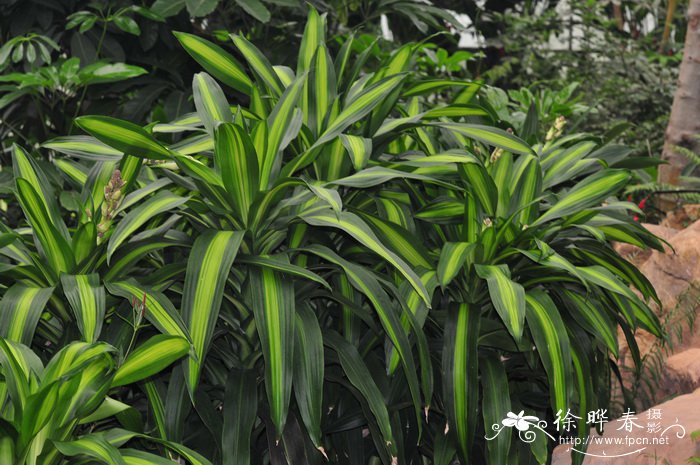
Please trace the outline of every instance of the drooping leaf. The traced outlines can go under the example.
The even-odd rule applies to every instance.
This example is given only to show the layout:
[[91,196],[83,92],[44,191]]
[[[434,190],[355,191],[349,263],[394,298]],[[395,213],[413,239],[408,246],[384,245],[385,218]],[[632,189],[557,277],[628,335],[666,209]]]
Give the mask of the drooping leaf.
[[202,38],[196,35],[179,32],[174,32],[174,34],[185,50],[209,73],[222,82],[241,92],[248,94],[252,85],[252,82],[243,69],[242,65],[230,54],[217,45]]
[[110,238],[107,248],[108,262],[122,243],[133,233],[156,215],[163,212],[168,211],[185,203],[189,199],[186,197],[181,197],[174,194],[169,191],[160,191],[143,203],[129,212],[118,224]]
[[507,270],[504,266],[484,265],[476,265],[476,270],[478,275],[487,282],[490,297],[494,307],[506,326],[508,330],[516,341],[520,341],[524,329],[525,307],[525,293],[522,285],[511,280]]
[[235,231],[206,231],[196,239],[188,260],[183,293],[183,316],[190,334],[196,358],[192,357],[188,358],[185,365],[185,371],[189,392],[192,397],[198,384],[201,369],[219,314],[225,283],[243,237],[243,233]]
[[28,286],[21,283],[16,283],[6,290],[0,302],[0,336],[12,341],[31,345],[41,314],[45,311],[47,303],[53,292],[54,288],[44,288]]
[[126,154],[149,159],[170,159],[170,153],[166,147],[161,144],[141,127],[129,122],[106,116],[85,116],[76,118],[75,124],[102,142]]
[[277,272],[268,268],[255,268],[250,268],[247,289],[248,305],[252,308],[262,348],[265,365],[265,386],[270,409],[270,413],[277,437],[281,436],[287,417],[290,400],[293,371],[295,292],[293,283]]
[[254,372],[234,369],[229,373],[226,384],[224,402],[222,438],[222,465],[250,465],[251,439],[252,430],[257,416],[257,389]]
[[94,273],[87,275],[61,275],[61,282],[66,296],[75,316],[80,330],[85,342],[95,342],[100,334],[106,310],[105,297],[105,290],[100,284],[99,275]]
[[158,373],[171,364],[183,356],[187,354],[190,349],[190,345],[187,340],[181,337],[161,334],[152,337],[134,350],[117,370],[111,386],[116,387],[133,383],[141,380]]

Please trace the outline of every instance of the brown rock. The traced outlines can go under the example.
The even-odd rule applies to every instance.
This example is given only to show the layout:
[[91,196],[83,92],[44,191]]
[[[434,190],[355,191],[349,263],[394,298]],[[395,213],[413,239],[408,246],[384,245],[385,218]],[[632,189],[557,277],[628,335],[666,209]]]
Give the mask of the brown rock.
[[670,356],[665,363],[665,382],[670,385],[668,389],[674,388],[681,392],[690,392],[700,387],[700,348],[692,348]]
[[[633,432],[628,432],[624,429],[617,429],[624,424],[618,419],[607,423],[602,437],[598,436],[593,429],[591,438],[601,439],[590,439],[583,465],[631,465],[686,464],[691,456],[700,456],[700,443],[692,440],[690,435],[693,431],[700,430],[700,388],[693,393],[677,397],[643,412],[634,415],[637,419],[633,421],[642,428],[633,427]],[[571,445],[561,444],[554,449],[551,465],[569,465],[571,461]],[[649,423],[660,423],[661,431],[650,432],[648,428]],[[628,446],[624,442],[626,437],[633,441],[648,442]],[[668,429],[664,435],[660,435],[662,430],[675,423],[681,426]],[[660,411],[661,419],[653,419],[654,410]],[[660,443],[659,437],[664,438],[664,444]],[[630,454],[614,458],[614,455]],[[612,444],[604,444],[607,439]],[[677,438],[676,432],[683,437]],[[658,444],[653,444],[655,437]],[[617,440],[621,444],[613,444]]]
[[700,219],[700,204],[687,204],[683,206],[684,211],[685,209],[686,214],[691,221],[696,221]]
[[640,270],[651,282],[655,288],[662,303],[663,313],[676,305],[678,297],[690,287],[692,282],[700,282],[700,221],[696,221],[686,229],[675,234],[669,241],[674,250],[664,254],[654,251],[649,258],[641,265]]
[[[623,243],[615,243],[614,247],[617,252],[625,258],[629,260],[634,264],[638,266],[645,262],[651,255],[653,251],[652,249],[643,250],[634,245]],[[654,224],[643,223],[640,225],[664,241],[668,242],[676,235],[680,232],[679,230]],[[669,247],[665,245],[665,248],[670,251]]]

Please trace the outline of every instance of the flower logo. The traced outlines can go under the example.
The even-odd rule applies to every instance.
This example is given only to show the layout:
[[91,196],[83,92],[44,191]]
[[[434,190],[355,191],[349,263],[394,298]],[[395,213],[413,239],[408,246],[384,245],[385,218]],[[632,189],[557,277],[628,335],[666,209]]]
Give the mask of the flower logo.
[[503,426],[510,427],[514,427],[521,431],[527,431],[532,424],[537,422],[539,418],[535,416],[528,416],[524,415],[524,410],[516,414],[512,412],[508,412],[506,418],[502,420]]

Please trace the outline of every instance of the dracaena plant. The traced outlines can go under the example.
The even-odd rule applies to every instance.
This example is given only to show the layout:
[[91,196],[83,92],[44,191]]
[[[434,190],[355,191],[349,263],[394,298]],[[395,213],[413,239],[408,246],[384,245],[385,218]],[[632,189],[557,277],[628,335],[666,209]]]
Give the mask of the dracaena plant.
[[[365,52],[355,55],[351,36],[333,58],[324,37],[324,18],[311,9],[295,70],[271,64],[260,50],[240,35],[230,37],[247,67],[222,48],[192,35],[176,34],[181,44],[207,71],[193,76],[194,114],[145,128],[109,117],[85,116],[75,122],[91,136],[70,136],[44,145],[70,157],[64,171],[78,180],[85,170],[74,158],[109,158],[130,181],[118,189],[133,200],[106,220],[80,218],[80,224],[95,223],[95,239],[89,243],[96,263],[104,263],[100,276],[110,295],[145,299],[146,314],[169,315],[175,326],[152,322],[160,332],[186,336],[193,346],[181,366],[150,380],[147,398],[162,440],[183,442],[222,464],[307,462],[362,463],[449,463],[453,460],[528,463],[531,449],[538,462],[546,461],[547,446],[540,437],[531,447],[510,441],[510,430],[486,443],[499,416],[519,407],[548,420],[562,407],[578,412],[607,403],[605,393],[616,348],[615,331],[620,325],[634,348],[633,332],[638,325],[659,335],[658,321],[629,285],[639,288],[644,299],[656,297],[647,281],[607,245],[610,239],[658,247],[658,242],[625,215],[633,205],[613,200],[629,178],[623,161],[628,152],[584,135],[561,137],[561,120],[540,143],[536,111],[509,133],[488,105],[480,106],[476,83],[448,80],[416,80],[410,71],[416,46],[406,44],[368,73]],[[131,263],[137,280],[112,272],[122,254],[135,250]],[[215,78],[249,98],[231,103]],[[114,201],[114,183],[104,191],[107,212]],[[103,210],[83,200],[81,206],[99,217]],[[137,247],[144,239],[159,244],[145,250]],[[116,339],[122,332],[117,321],[109,321]],[[34,231],[43,254],[42,232]]]
[[128,449],[121,446],[136,438],[149,441],[185,458],[193,465],[212,465],[205,458],[183,446],[146,435],[138,428],[143,422],[140,413],[119,399],[121,387],[144,379],[157,373],[190,351],[188,340],[174,336],[159,335],[153,337],[134,349],[121,364],[115,348],[105,343],[72,342],[56,353],[44,367],[38,355],[22,344],[0,337],[0,372],[4,375],[0,386],[0,459],[4,464],[29,465],[53,465],[63,463],[71,457],[88,458],[115,465],[146,463],[175,463],[160,456],[153,446],[150,452],[139,449],[135,440]]

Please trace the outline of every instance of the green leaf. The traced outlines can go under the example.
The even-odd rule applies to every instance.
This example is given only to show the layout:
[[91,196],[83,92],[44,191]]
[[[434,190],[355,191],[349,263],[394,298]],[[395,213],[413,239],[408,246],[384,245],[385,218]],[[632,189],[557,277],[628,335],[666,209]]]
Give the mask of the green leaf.
[[319,15],[318,11],[311,5],[309,5],[307,18],[298,55],[297,70],[298,75],[309,69],[312,60],[319,46],[325,43],[325,38],[326,22],[325,15]]
[[101,161],[116,161],[122,158],[122,152],[113,148],[90,136],[65,136],[52,139],[42,144],[42,147],[64,154],[88,160]]
[[153,454],[133,449],[120,449],[120,452],[126,465],[176,465],[177,463]]
[[85,342],[95,342],[100,334],[106,310],[105,297],[105,290],[100,284],[100,280],[99,275],[94,273],[87,275],[61,275],[61,282],[67,299],[72,309],[77,321],[79,329]]
[[431,124],[481,142],[510,152],[522,154],[533,154],[532,148],[525,142],[519,138],[500,129],[490,126],[460,123],[431,123]]
[[572,381],[572,370],[570,349],[567,331],[556,306],[549,296],[542,290],[536,289],[528,292],[526,296],[527,304],[526,314],[528,325],[533,337],[540,358],[548,375],[550,394],[554,411],[560,410],[566,412],[569,407],[569,391]]
[[193,396],[198,383],[201,369],[218,317],[223,296],[224,286],[243,237],[244,233],[235,231],[207,231],[197,237],[188,260],[182,301],[183,317],[189,330],[196,358],[190,357],[186,362],[185,371],[189,393]]
[[565,304],[571,313],[573,318],[584,328],[605,344],[605,345],[617,359],[619,354],[618,347],[617,334],[615,326],[603,309],[599,309],[592,301],[579,294],[568,289],[562,289],[559,293],[563,298]]
[[508,330],[516,341],[521,341],[524,325],[524,319],[526,312],[525,292],[523,286],[511,280],[509,275],[509,271],[506,265],[494,266],[496,265],[476,265],[476,270],[478,275],[487,282],[490,297],[492,303]]
[[15,179],[21,178],[27,181],[33,188],[36,192],[38,196],[37,200],[43,205],[48,215],[48,218],[53,226],[66,241],[70,241],[70,236],[62,217],[62,213],[59,209],[56,200],[59,196],[53,189],[47,177],[36,161],[31,157],[19,146],[15,144],[12,148],[12,162],[14,175]]
[[563,194],[555,204],[535,221],[531,226],[539,225],[545,222],[560,218],[593,206],[598,206],[603,200],[617,192],[625,186],[630,179],[631,175],[629,171],[608,169],[596,173],[586,178],[575,185],[567,192]]
[[157,141],[141,127],[129,122],[106,116],[85,116],[75,119],[75,124],[102,142],[126,154],[149,159],[170,159],[171,155],[168,149]]
[[265,6],[260,0],[236,0],[236,3],[245,11],[252,16],[257,20],[263,23],[267,23],[270,19],[271,16],[269,10]]
[[[481,376],[481,383],[483,390],[482,410],[484,421],[484,428],[487,438],[492,436],[494,431],[493,426],[499,426],[504,414],[511,411],[511,403],[508,379],[504,364],[497,353],[493,353],[486,357],[479,357],[479,369]],[[498,434],[496,437],[486,442],[488,453],[488,464],[496,464],[507,463],[511,442],[511,434]]]
[[473,163],[459,164],[460,172],[468,183],[470,190],[475,196],[486,215],[493,218],[496,214],[498,202],[498,190],[493,180],[484,167],[479,164]]
[[135,20],[127,16],[123,15],[113,17],[113,23],[120,29],[130,34],[138,36],[141,34],[141,30]]
[[372,139],[364,138],[352,135],[341,134],[341,140],[349,155],[354,168],[357,171],[364,169],[368,162],[372,152]]
[[430,307],[430,297],[422,282],[407,263],[380,243],[376,236],[366,224],[356,215],[346,212],[342,212],[338,214],[329,209],[328,210],[314,211],[312,213],[302,214],[301,218],[310,225],[336,228],[344,231],[359,242],[364,245],[389,262],[409,281],[426,303]]
[[359,400],[367,403],[379,427],[383,440],[393,456],[397,456],[397,448],[393,436],[389,415],[385,401],[371,374],[363,362],[363,358],[358,352],[356,348],[336,333],[331,331],[325,334],[324,340],[338,355],[343,370],[351,384],[362,394]]
[[295,265],[289,263],[287,257],[275,256],[258,255],[256,256],[238,256],[238,262],[244,264],[249,264],[268,268],[283,273],[307,279],[318,283],[330,290],[331,288],[327,281],[317,274],[303,267]]
[[57,276],[61,273],[71,271],[75,265],[74,259],[70,245],[54,225],[45,207],[46,203],[29,182],[22,178],[16,178],[17,196],[23,211],[31,225],[52,270]]
[[294,392],[302,419],[314,446],[322,448],[321,435],[321,429],[324,371],[323,336],[316,316],[307,305],[298,306],[295,324],[296,328],[296,335],[294,357]]
[[[326,247],[312,244],[307,250],[341,267],[345,273],[350,284],[368,298],[375,310],[386,334],[396,350],[402,363],[413,401],[417,421],[421,421],[420,409],[421,403],[417,374],[408,338],[399,318],[396,310],[387,294],[382,288],[375,275],[365,268],[342,258]],[[387,364],[389,368],[391,361],[389,357]],[[430,403],[430,399],[426,399],[426,404]]]
[[226,122],[218,127],[215,134],[215,162],[220,171],[224,186],[231,197],[231,204],[238,212],[242,221],[247,222],[248,213],[260,187],[258,161],[254,146],[249,136],[240,126]]
[[287,87],[267,119],[268,133],[266,150],[260,165],[260,185],[262,189],[267,189],[274,180],[274,170],[277,170],[281,164],[279,160],[282,151],[290,141],[290,135],[293,137],[294,133],[290,134],[294,126],[295,110],[298,101],[303,89],[306,75],[302,75],[296,79]]
[[118,450],[104,439],[96,435],[88,435],[76,440],[65,442],[54,441],[55,446],[61,454],[71,457],[83,455],[90,457],[108,465],[126,465]]
[[280,438],[284,429],[290,402],[292,379],[294,339],[295,291],[292,282],[273,269],[250,267],[247,289],[248,305],[252,308],[262,347],[265,364],[265,383],[271,418],[276,430],[276,437]]
[[31,287],[21,283],[16,283],[6,290],[0,302],[0,335],[8,340],[28,345],[31,344],[41,315],[45,310],[47,303],[53,292],[54,288]]
[[145,318],[149,321],[162,333],[174,336],[179,336],[189,340],[189,335],[183,320],[179,313],[167,297],[161,293],[147,288],[139,284],[133,279],[117,282],[106,282],[105,285],[110,294],[122,297],[131,302],[145,302]]
[[250,93],[252,82],[243,69],[242,65],[230,54],[217,45],[198,36],[181,32],[173,32],[180,43],[190,56],[196,60],[206,71],[225,84],[237,90],[246,94]]
[[191,17],[199,17],[206,16],[213,12],[219,4],[219,0],[185,0],[186,7]]
[[394,90],[402,83],[405,77],[404,75],[394,75],[381,80],[364,90],[358,95],[352,99],[340,113],[330,121],[326,129],[315,142],[312,148],[317,147],[337,137],[347,128],[351,125],[367,115],[389,95]]
[[193,95],[196,109],[200,118],[210,135],[214,135],[214,130],[219,122],[231,122],[233,117],[224,93],[216,81],[206,73],[202,72],[193,75]]
[[120,245],[133,233],[156,215],[170,210],[183,204],[190,199],[184,197],[180,197],[168,191],[161,191],[128,213],[125,217],[120,220],[109,241],[107,249],[107,257],[109,262]]
[[130,65],[123,63],[94,63],[81,69],[77,76],[84,85],[101,84],[121,81],[147,74],[147,71],[143,68],[138,66]]
[[247,61],[253,71],[274,94],[277,98],[283,94],[284,86],[275,72],[270,63],[260,50],[242,36],[241,35],[231,34],[231,38],[236,46]]
[[451,434],[455,436],[460,451],[463,457],[468,457],[476,426],[476,417],[478,397],[478,354],[477,349],[479,333],[480,319],[479,310],[465,303],[453,305],[448,311],[448,317],[445,329],[442,366],[443,372],[443,385],[449,429]]
[[323,128],[327,112],[333,105],[336,98],[336,82],[335,73],[332,60],[326,47],[323,44],[318,47],[310,65],[309,77],[305,91],[305,101],[308,101],[308,107],[304,107],[306,117],[308,114],[308,125],[315,134],[319,134]]
[[256,375],[254,371],[232,369],[228,376],[224,398],[223,415],[223,425],[221,442],[222,446],[222,465],[250,465],[251,439],[252,430],[257,416],[257,396]]
[[190,348],[189,342],[181,337],[161,334],[152,337],[133,351],[119,368],[116,373],[112,383],[112,387],[117,387],[133,383],[154,375],[160,372],[180,358],[187,354]]
[[465,265],[467,258],[474,249],[477,244],[465,242],[446,242],[441,251],[437,269],[438,282],[442,288],[446,287],[457,275],[461,271]]

